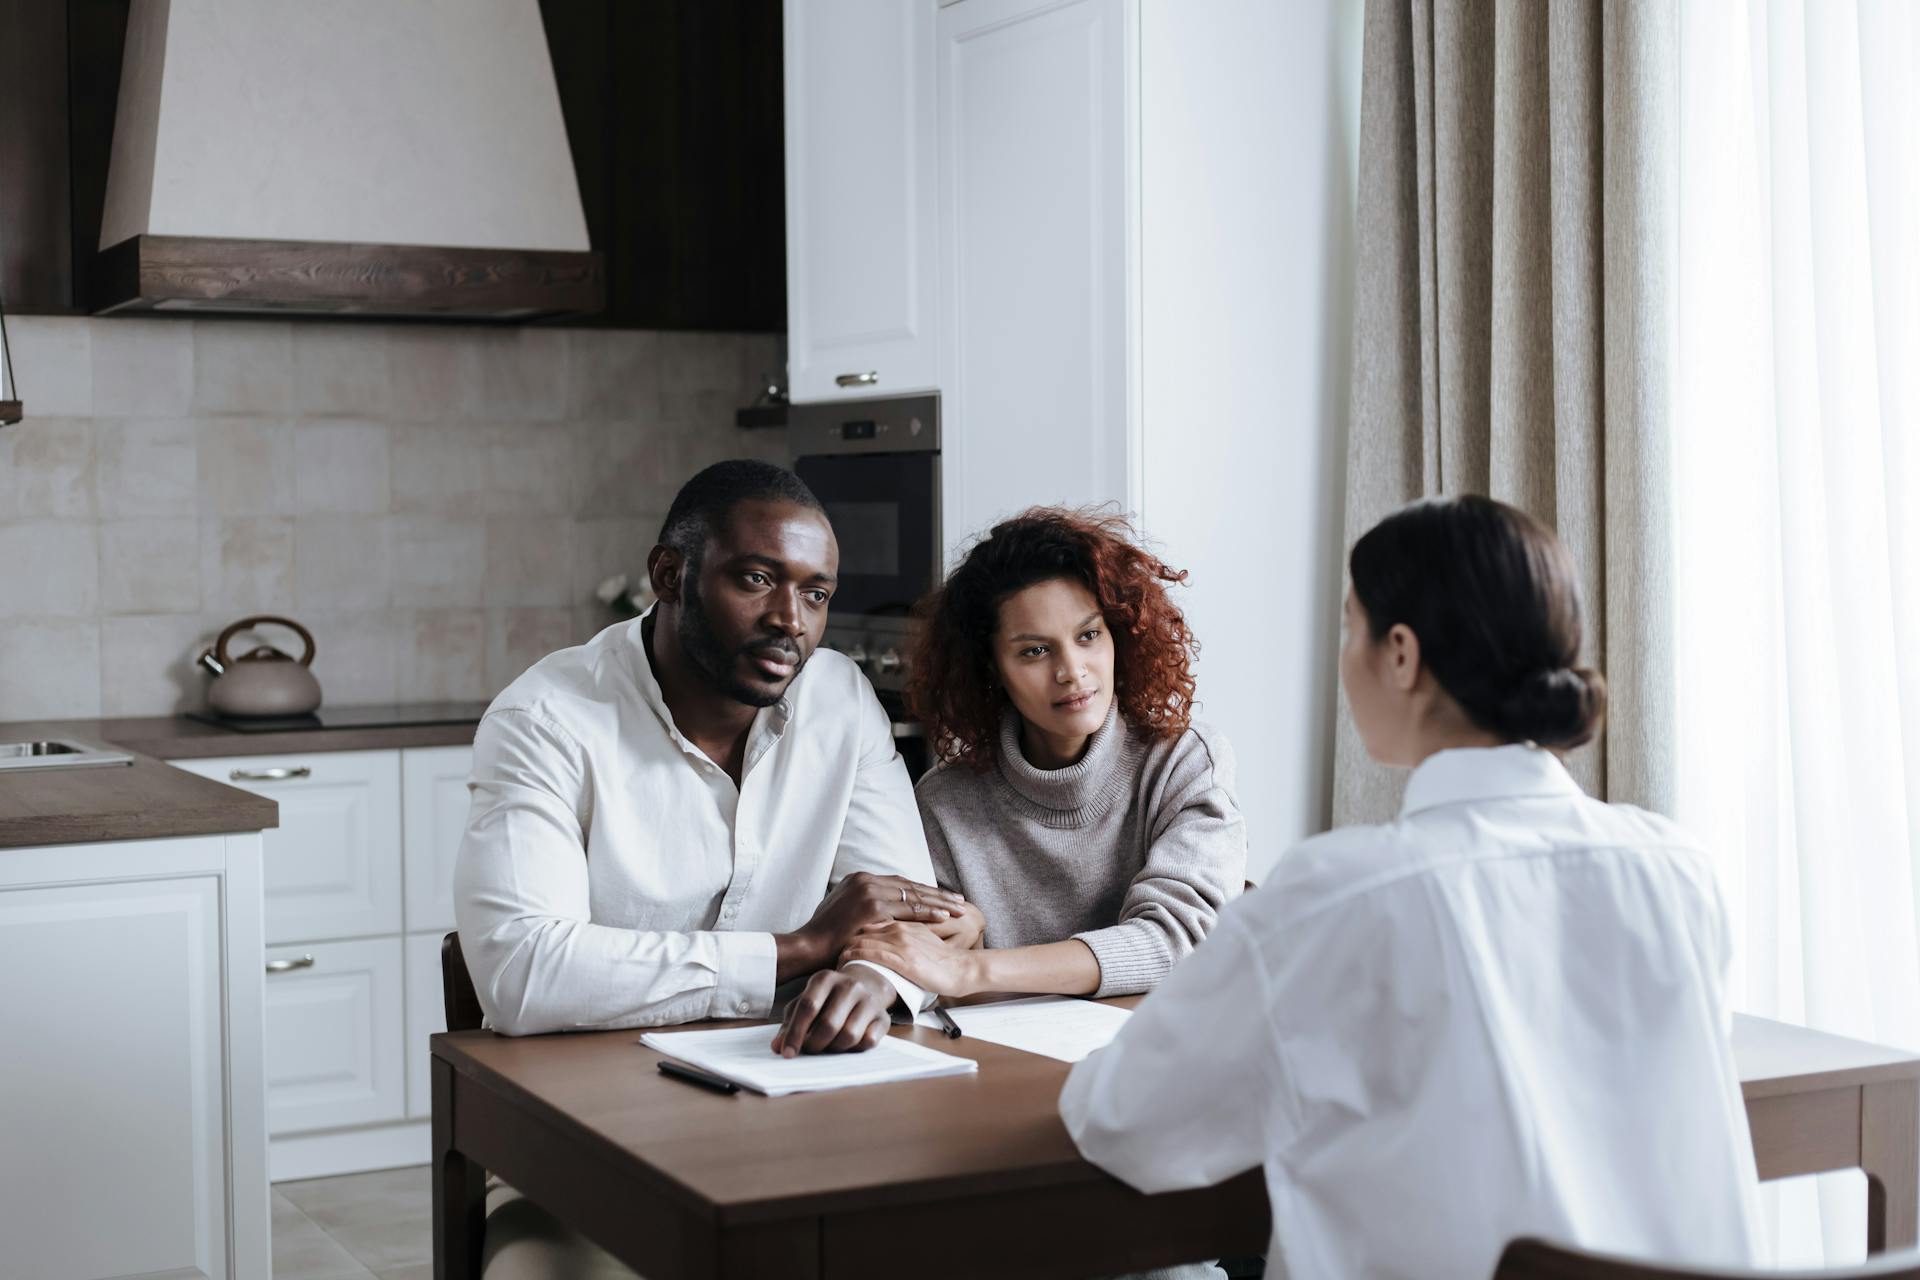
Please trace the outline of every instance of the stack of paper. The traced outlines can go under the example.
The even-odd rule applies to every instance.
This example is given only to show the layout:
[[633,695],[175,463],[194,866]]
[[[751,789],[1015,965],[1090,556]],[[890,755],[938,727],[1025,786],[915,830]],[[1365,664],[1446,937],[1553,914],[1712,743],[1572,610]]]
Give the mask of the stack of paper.
[[[948,1006],[946,1011],[966,1036],[1069,1062],[1077,1062],[1113,1040],[1130,1015],[1128,1010],[1066,996],[1041,996],[973,1005]],[[939,1023],[929,1011],[916,1018],[918,1025],[939,1029]]]
[[773,1096],[970,1073],[977,1071],[977,1062],[931,1049],[904,1039],[887,1037],[871,1050],[855,1053],[801,1055],[787,1059],[773,1053],[769,1047],[778,1027],[767,1024],[716,1030],[643,1034],[639,1042],[665,1055],[761,1094]]

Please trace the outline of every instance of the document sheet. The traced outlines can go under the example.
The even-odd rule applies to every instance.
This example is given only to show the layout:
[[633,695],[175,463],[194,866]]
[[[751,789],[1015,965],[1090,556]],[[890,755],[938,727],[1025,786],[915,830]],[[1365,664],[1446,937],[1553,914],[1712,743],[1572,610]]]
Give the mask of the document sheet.
[[872,1049],[861,1053],[800,1055],[793,1058],[779,1057],[769,1047],[778,1026],[769,1024],[727,1029],[643,1034],[639,1042],[667,1056],[769,1097],[907,1080],[975,1073],[977,1062],[934,1050],[907,1040],[888,1036]]
[[[964,1035],[1066,1062],[1077,1062],[1112,1041],[1131,1014],[1128,1010],[1067,996],[1041,996],[973,1005],[947,1006],[946,1011]],[[938,1020],[928,1010],[917,1017],[917,1024],[938,1029]]]

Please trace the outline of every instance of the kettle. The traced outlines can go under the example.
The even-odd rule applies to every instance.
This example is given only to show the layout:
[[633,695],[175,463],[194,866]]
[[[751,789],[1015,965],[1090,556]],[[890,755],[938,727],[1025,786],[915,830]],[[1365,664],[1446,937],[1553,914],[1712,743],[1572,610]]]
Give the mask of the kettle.
[[[240,717],[257,716],[293,717],[311,713],[321,704],[321,689],[310,669],[316,647],[311,633],[292,619],[273,616],[253,616],[233,623],[222,632],[213,647],[200,655],[198,663],[216,676],[207,690],[209,707],[223,715]],[[295,631],[305,644],[305,653],[298,660],[264,643],[237,658],[229,656],[228,644],[236,634],[262,624],[277,624]]]

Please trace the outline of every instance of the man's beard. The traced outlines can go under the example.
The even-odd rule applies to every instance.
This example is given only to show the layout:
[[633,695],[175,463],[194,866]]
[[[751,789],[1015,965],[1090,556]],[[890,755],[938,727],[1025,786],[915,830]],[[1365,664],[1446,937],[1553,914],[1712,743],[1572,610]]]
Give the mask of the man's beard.
[[[729,652],[715,634],[700,599],[693,575],[689,574],[684,580],[682,605],[678,612],[677,636],[681,648],[692,664],[718,692],[747,706],[764,707],[777,704],[806,663],[799,648],[790,638],[776,633],[765,636],[736,651]],[[735,674],[739,659],[749,654],[774,654],[794,664],[794,672],[780,692],[772,692],[746,683]]]

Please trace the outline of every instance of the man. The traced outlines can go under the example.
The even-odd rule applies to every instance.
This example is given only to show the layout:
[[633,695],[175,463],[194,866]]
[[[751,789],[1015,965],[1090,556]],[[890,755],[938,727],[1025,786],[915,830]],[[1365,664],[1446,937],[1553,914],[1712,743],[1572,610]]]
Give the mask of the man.
[[[647,564],[657,604],[647,615],[540,661],[497,697],[476,732],[471,811],[455,874],[456,917],[465,956],[490,1027],[509,1035],[768,1016],[779,985],[812,974],[768,1047],[784,1054],[868,1049],[887,1033],[891,1006],[913,1013],[929,1001],[917,986],[873,964],[837,965],[840,954],[863,925],[893,919],[920,921],[965,947],[973,941],[960,896],[936,888],[916,805],[885,714],[857,666],[833,650],[817,654],[838,569],[838,545],[817,499],[795,475],[768,464],[735,460],[704,469],[679,491]],[[484,1271],[490,1277],[612,1277],[632,1274],[510,1187],[489,1188]]]
[[768,1016],[777,986],[812,973],[771,1046],[785,1053],[864,1049],[878,1042],[897,1002],[911,1012],[927,1002],[918,987],[874,965],[835,966],[860,926],[885,919],[918,920],[951,937],[965,928],[959,895],[936,888],[911,788],[882,709],[857,667],[835,651],[817,653],[837,572],[838,545],[817,499],[795,475],[769,464],[732,460],[702,470],[677,495],[647,566],[658,604],[644,617],[540,661],[496,698],[476,733],[472,807],[455,877],[456,917],[467,961],[490,1026],[508,1035]]

